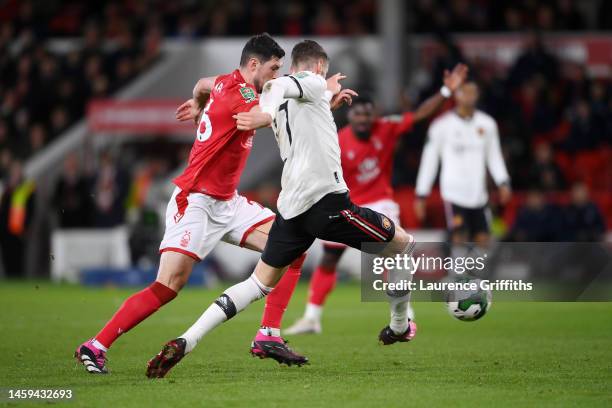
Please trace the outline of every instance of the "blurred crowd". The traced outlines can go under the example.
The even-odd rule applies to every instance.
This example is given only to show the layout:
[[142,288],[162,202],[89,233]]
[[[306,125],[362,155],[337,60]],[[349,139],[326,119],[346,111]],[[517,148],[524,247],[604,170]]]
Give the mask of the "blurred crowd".
[[[23,161],[37,152],[84,115],[88,99],[110,95],[146,69],[159,57],[161,39],[250,34],[265,31],[280,35],[346,35],[376,33],[376,0],[280,1],[108,1],[95,2],[10,0],[0,3],[0,244],[6,263],[21,261],[25,235],[32,218],[36,192],[35,185],[24,178]],[[612,1],[589,1],[591,13],[576,1],[516,1],[418,0],[405,3],[410,30],[418,32],[523,30],[528,27],[539,30],[528,35],[519,57],[503,73],[483,61],[467,60],[449,35],[438,35],[435,58],[412,76],[430,78],[406,93],[405,110],[437,91],[444,70],[466,61],[482,92],[481,108],[497,119],[514,190],[526,192],[513,209],[497,209],[500,220],[507,214],[503,237],[514,240],[600,240],[612,215],[612,82],[608,79],[592,79],[584,66],[558,58],[546,48],[539,34],[547,30],[612,29]],[[132,222],[135,240],[133,253],[154,252],[159,225],[156,206],[167,197],[155,184],[166,185],[172,169],[179,168],[184,151],[169,161],[138,153],[129,166],[124,166],[108,151],[84,164],[73,155],[65,159],[61,176],[52,188],[51,206],[57,226],[64,228],[87,227],[105,228]],[[414,185],[427,125],[423,124],[409,137],[403,139],[396,156],[394,184],[400,188]],[[277,190],[276,184],[265,183],[255,197],[273,208]],[[78,44],[56,53],[48,40],[52,37],[79,37]]]
[[[90,98],[107,96],[122,87],[137,74],[148,67],[158,56],[161,37],[158,32],[148,30],[142,38],[127,24],[121,24],[110,34],[107,27],[95,21],[85,23],[81,20],[76,22],[77,34],[83,37],[81,44],[67,52],[54,53],[48,41],[55,31],[41,23],[41,2],[22,1],[16,2],[8,1],[0,6],[0,176],[7,174],[12,161],[21,161],[38,152],[58,135],[83,116]],[[49,19],[49,26],[53,26],[54,19]]]
[[[0,7],[0,20],[4,23],[13,21],[17,28],[35,21],[37,34],[59,36],[78,36],[83,34],[83,23],[95,21],[101,26],[105,36],[122,36],[127,27],[141,37],[152,31],[161,32],[165,37],[186,38],[208,36],[248,35],[252,33],[266,31],[274,35],[318,35],[322,36],[335,35],[375,34],[377,28],[378,0],[255,0],[251,1],[233,0],[186,0],[170,2],[161,0],[102,0],[94,2],[49,0],[45,1],[22,0],[6,0]],[[601,0],[578,1],[573,0],[415,0],[403,2],[408,32],[477,31],[520,31],[529,28],[544,30],[603,30],[612,28],[612,7],[609,1]]]
[[527,29],[571,31],[576,30],[608,30],[612,28],[612,4],[606,0],[594,1],[560,0],[416,0],[407,2],[408,16],[413,23],[409,26],[411,31],[427,33],[434,31],[444,32],[449,31],[457,32],[502,31],[522,31]]

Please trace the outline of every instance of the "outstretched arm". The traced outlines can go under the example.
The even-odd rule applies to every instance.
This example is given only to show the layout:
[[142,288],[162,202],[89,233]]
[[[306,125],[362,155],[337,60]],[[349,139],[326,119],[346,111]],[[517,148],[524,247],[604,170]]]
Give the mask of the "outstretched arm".
[[444,85],[439,92],[425,100],[413,113],[413,120],[415,123],[428,118],[434,114],[439,109],[446,99],[450,97],[461,85],[466,79],[468,71],[468,67],[463,64],[458,64],[453,68],[452,72],[445,71],[443,81]]

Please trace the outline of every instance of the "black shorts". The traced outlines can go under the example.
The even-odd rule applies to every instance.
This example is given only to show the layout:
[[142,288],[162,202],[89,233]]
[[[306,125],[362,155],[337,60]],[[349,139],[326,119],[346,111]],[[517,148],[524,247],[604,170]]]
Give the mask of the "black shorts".
[[293,218],[287,220],[278,214],[270,230],[266,246],[262,255],[262,260],[267,264],[274,267],[283,267],[288,265],[296,259],[309,248],[316,238],[328,241],[341,243],[360,250],[363,243],[379,242],[384,243],[390,242],[395,234],[395,225],[389,218],[382,214],[367,208],[360,207],[351,202],[348,193],[333,193],[325,196],[305,212]]
[[467,239],[473,239],[477,233],[490,233],[490,209],[486,205],[480,208],[467,208],[456,205],[449,202],[444,202],[445,208],[447,224],[449,232],[453,233],[457,232],[467,234]]

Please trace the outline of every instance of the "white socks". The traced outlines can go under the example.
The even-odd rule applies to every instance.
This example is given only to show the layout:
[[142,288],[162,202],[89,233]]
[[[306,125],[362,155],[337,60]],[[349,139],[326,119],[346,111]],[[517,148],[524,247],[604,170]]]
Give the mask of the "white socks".
[[179,337],[185,339],[187,343],[186,348],[186,353],[191,352],[199,342],[203,336],[219,325],[247,307],[251,303],[262,298],[273,289],[262,284],[253,273],[249,278],[229,288],[220,296],[215,301],[185,333]]
[[[408,328],[409,312],[409,303],[411,295],[409,291],[398,291],[392,293],[388,292],[388,297],[390,309],[390,327],[393,332],[398,335],[405,333]],[[413,276],[410,270],[397,269],[389,271],[389,282],[398,282],[402,280],[407,280],[412,281]],[[410,255],[414,251],[415,242],[413,238],[412,238],[402,253]]]
[[392,331],[396,334],[401,334],[405,333],[408,328],[408,314],[409,300],[410,296],[408,295],[397,298],[389,297],[390,314],[391,316],[389,325]]
[[92,339],[92,343],[95,347],[104,352],[107,352],[108,350],[105,346],[101,344],[96,338]]
[[310,320],[318,321],[322,320],[321,319],[323,308],[322,306],[313,304],[308,302],[305,311],[304,317]]
[[265,327],[261,327],[259,330],[260,333],[266,336],[280,337],[281,336],[281,332],[280,328]]

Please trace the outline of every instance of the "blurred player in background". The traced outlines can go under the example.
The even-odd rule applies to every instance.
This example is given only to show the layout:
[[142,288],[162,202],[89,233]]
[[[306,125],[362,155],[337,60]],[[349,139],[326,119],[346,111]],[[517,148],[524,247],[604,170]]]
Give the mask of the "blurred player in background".
[[[408,112],[396,117],[377,117],[374,101],[366,97],[355,98],[348,113],[349,125],[338,131],[343,173],[353,201],[358,205],[372,209],[389,217],[396,225],[400,225],[399,214],[399,206],[393,199],[393,190],[391,184],[392,166],[395,149],[400,137],[410,131],[416,123],[428,118],[436,112],[447,98],[462,84],[466,77],[468,69],[465,65],[459,64],[450,72],[446,72],[443,79],[444,85],[440,92],[424,101],[414,112]],[[321,319],[323,307],[336,282],[336,268],[346,248],[346,245],[330,242],[324,242],[324,251],[321,261],[311,277],[307,306],[303,317],[285,331],[289,334],[321,333]],[[411,308],[408,313],[413,316]]]
[[[88,373],[107,373],[106,352],[120,335],[128,331],[176,297],[178,291],[186,284],[195,262],[202,260],[221,240],[244,247],[260,251],[264,249],[274,215],[272,211],[238,194],[236,189],[252,146],[253,131],[238,130],[233,115],[258,108],[258,94],[266,82],[277,77],[285,52],[268,34],[251,37],[243,49],[239,68],[229,74],[201,79],[194,89],[194,97],[178,108],[177,115],[178,120],[199,119],[196,140],[193,145],[187,166],[183,173],[174,180],[176,187],[167,208],[165,233],[160,246],[161,259],[156,281],[142,291],[129,297],[98,334],[78,347],[74,355],[85,367]],[[251,278],[246,284],[258,291],[261,284]],[[303,261],[301,256],[289,267],[299,270]],[[279,347],[290,353],[283,342]]]
[[476,82],[470,81],[462,85],[455,94],[456,108],[436,119],[429,128],[427,141],[423,151],[417,179],[416,192],[418,198],[415,202],[415,213],[422,221],[425,217],[425,199],[429,195],[441,161],[440,188],[445,207],[446,220],[452,244],[462,244],[469,241],[484,245],[488,243],[490,235],[490,211],[488,207],[487,178],[487,168],[498,187],[500,202],[506,204],[511,197],[510,180],[501,150],[497,123],[492,117],[476,108],[479,97],[479,90]]

